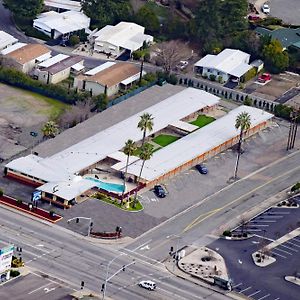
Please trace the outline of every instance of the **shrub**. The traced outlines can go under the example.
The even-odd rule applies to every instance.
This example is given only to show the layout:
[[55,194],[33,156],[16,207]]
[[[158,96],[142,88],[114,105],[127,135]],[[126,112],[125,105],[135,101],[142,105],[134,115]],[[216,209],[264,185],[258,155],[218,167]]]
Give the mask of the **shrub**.
[[[292,185],[291,191],[294,192],[298,190],[300,190],[300,182],[297,182],[293,187]],[[1,192],[0,194],[1,196]]]
[[20,274],[21,273],[17,270],[11,270],[10,275],[10,276],[14,278],[15,277],[19,276]]
[[17,199],[17,205],[19,205],[19,206],[23,204],[21,203],[23,203],[21,199]]
[[223,232],[223,236],[226,236],[231,237],[232,235],[231,231],[230,230],[226,230]]
[[51,218],[54,217],[55,211],[54,210],[50,210],[49,213],[49,214]]
[[0,197],[3,196],[4,193],[2,189],[0,189]]
[[292,108],[288,106],[281,104],[279,104],[275,106],[274,110],[275,116],[280,117],[281,117],[288,120],[290,119],[290,115],[292,111]]
[[219,76],[218,75],[217,80],[221,85],[223,83],[223,79],[222,76]]
[[286,201],[282,201],[281,203],[282,205],[286,205]]
[[79,36],[75,35],[71,35],[69,39],[70,46],[74,46],[80,43],[80,40]]
[[250,80],[256,76],[256,70],[255,68],[251,68],[250,70],[246,72],[246,73],[243,77],[243,82],[249,81]]
[[143,52],[139,50],[135,51],[132,53],[132,58],[135,60],[140,60],[143,54]]
[[148,53],[147,51],[144,55],[144,59],[146,62],[150,62],[150,57],[151,59],[150,55],[149,51]]
[[215,81],[216,79],[216,75],[212,74],[210,74],[209,78],[211,81]]
[[245,237],[245,239],[248,235],[245,231],[243,234],[243,237]]
[[203,78],[207,79],[208,77],[208,76],[205,72],[202,76]]
[[244,105],[248,106],[252,106],[253,102],[251,98],[247,95],[244,100],[243,103]]

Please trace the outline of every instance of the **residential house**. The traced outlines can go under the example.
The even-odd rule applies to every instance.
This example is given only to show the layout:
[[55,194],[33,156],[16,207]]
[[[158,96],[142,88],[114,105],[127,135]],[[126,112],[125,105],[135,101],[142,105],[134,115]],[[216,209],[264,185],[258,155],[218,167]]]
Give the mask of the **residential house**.
[[18,40],[11,35],[7,33],[4,31],[0,31],[0,50],[7,49],[5,48],[9,47],[18,42]]
[[24,73],[28,73],[32,71],[37,64],[51,57],[51,51],[46,46],[39,44],[25,44],[25,45],[13,51],[7,53],[3,55],[2,60],[2,64],[6,67],[11,67],[16,69]]
[[56,10],[54,11],[61,12],[68,11],[68,10],[80,12],[81,10],[81,3],[80,1],[62,0],[45,0],[44,3],[45,7],[51,10]]
[[230,79],[231,80],[240,81],[241,77],[247,73],[252,67],[249,63],[250,59],[250,54],[248,54],[239,50],[231,49],[226,49],[216,55],[207,55],[194,64],[194,69],[195,73],[201,74],[202,76],[206,76],[209,78],[213,78],[219,81],[226,82]]
[[[117,93],[121,90],[125,90],[131,87],[135,83],[139,80],[140,74],[140,68],[135,65],[127,63],[122,63],[108,62],[91,70],[87,72],[83,75],[80,75],[74,79],[74,87],[91,92],[92,96],[97,95],[104,93],[109,97]],[[143,76],[145,73],[143,71]]]
[[142,47],[144,43],[148,44],[153,42],[153,37],[149,35],[144,34],[145,28],[137,24],[128,22],[121,22],[114,26],[108,25],[96,32],[91,35],[90,40],[94,45],[94,51],[108,54],[112,56],[117,57],[126,52],[130,55],[134,51],[138,50]]
[[63,36],[63,37],[67,39],[73,34],[77,34],[81,31],[88,30],[90,23],[90,18],[89,18],[81,12],[75,11],[67,11],[62,13],[58,13],[53,11],[49,11],[41,14],[35,19],[33,23],[33,27],[42,32],[53,39],[55,39]]
[[39,81],[49,84],[55,84],[62,81],[70,76],[71,72],[77,73],[79,71],[84,69],[83,63],[84,59],[80,56],[69,56],[60,54],[47,61],[39,65],[38,69],[35,70],[35,75]]

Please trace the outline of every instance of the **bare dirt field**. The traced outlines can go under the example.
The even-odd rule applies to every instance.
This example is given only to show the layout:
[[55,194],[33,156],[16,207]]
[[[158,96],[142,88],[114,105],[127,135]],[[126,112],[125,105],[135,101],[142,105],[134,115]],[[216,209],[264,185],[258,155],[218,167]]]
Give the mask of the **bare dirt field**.
[[[66,105],[56,100],[39,95],[31,92],[1,84],[0,85],[0,154],[0,158],[7,159],[31,146],[32,144],[37,142],[39,138],[41,138],[40,130],[43,124],[50,119],[57,117],[62,112]],[[34,138],[30,136],[30,131],[35,131],[39,133],[38,137]]]
[[267,84],[256,89],[256,90],[253,94],[267,98],[271,100],[275,100],[281,96],[290,89],[297,86],[297,84],[299,81],[299,77],[286,73],[285,73],[277,75],[273,75],[272,80],[268,83]]

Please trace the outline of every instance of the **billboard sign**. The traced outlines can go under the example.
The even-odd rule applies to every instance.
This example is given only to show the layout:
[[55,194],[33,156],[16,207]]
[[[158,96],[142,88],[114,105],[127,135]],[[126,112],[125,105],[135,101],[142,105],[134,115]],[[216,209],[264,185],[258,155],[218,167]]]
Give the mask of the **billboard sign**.
[[42,192],[37,190],[38,191],[34,191],[32,194],[32,202],[34,203],[40,200],[42,196]]
[[14,246],[10,246],[0,249],[0,273],[2,273],[7,271],[11,268],[11,264],[14,248]]

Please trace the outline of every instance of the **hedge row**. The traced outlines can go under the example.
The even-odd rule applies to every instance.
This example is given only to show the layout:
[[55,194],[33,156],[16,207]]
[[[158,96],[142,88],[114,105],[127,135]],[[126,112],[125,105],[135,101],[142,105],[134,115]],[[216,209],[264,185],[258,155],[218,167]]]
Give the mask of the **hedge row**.
[[41,94],[48,97],[54,98],[69,104],[73,104],[77,101],[81,101],[85,99],[90,96],[88,92],[77,92],[76,90],[68,89],[58,85],[50,84],[46,84],[39,81],[33,79],[27,75],[17,70],[8,68],[0,67],[0,82],[17,87]]

